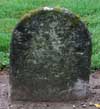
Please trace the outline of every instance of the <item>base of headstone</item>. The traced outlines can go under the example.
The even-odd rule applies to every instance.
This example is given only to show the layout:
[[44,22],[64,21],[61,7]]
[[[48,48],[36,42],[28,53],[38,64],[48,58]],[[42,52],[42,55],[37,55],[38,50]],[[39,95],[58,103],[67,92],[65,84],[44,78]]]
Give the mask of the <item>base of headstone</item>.
[[72,108],[72,104],[66,103],[68,104],[64,103],[60,103],[58,102],[54,103],[46,102],[38,103],[40,102],[36,103],[27,103],[23,102],[25,103],[21,102],[17,102],[16,104],[13,104],[9,106],[9,109],[68,109]]
[[[49,109],[53,109],[53,108],[55,109],[59,107],[59,109],[64,109],[62,108],[66,107],[64,103],[68,103],[70,101],[74,101],[83,100],[87,98],[88,98],[89,94],[89,91],[88,82],[80,79],[79,78],[75,84],[74,84],[73,88],[71,88],[69,89],[69,93],[66,93],[65,97],[62,99],[50,99],[46,100],[48,99],[43,100],[39,99],[41,100],[38,99],[36,102],[36,99],[32,101],[28,100],[30,101],[26,100],[28,101],[21,100],[23,101],[21,101],[15,98],[17,98],[17,95],[14,95],[12,98],[11,96],[9,97],[14,99],[10,99],[10,104],[9,102],[10,106],[9,104],[9,109],[34,109],[32,108],[36,109],[40,109],[41,106],[41,109],[46,109],[44,108],[49,106],[47,106],[49,102],[50,106],[51,105]],[[57,102],[60,106],[60,107],[57,105],[56,104]],[[9,93],[11,93],[10,91]]]

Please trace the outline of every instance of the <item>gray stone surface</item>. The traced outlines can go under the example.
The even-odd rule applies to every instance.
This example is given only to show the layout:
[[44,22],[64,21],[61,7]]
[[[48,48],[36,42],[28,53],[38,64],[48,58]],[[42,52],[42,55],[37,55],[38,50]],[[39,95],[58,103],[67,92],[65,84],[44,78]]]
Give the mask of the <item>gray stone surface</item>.
[[12,101],[65,101],[69,99],[69,97],[71,98],[75,98],[70,96],[70,94],[73,95],[72,92],[72,88],[76,82],[80,79],[85,81],[86,80],[87,80],[90,72],[91,48],[91,41],[89,33],[83,22],[80,21],[80,19],[70,12],[68,10],[64,9],[48,8],[46,7],[41,9],[33,11],[26,15],[16,27],[14,30],[12,38],[11,47],[11,52],[10,59],[11,65],[10,82],[12,87],[11,90],[11,97]]

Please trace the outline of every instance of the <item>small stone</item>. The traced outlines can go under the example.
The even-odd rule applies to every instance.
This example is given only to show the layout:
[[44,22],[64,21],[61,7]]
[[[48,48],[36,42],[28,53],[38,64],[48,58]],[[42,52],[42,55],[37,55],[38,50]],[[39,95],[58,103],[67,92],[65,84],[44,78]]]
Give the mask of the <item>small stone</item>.
[[91,102],[90,101],[89,106],[93,106],[95,105]]
[[9,107],[12,108],[13,108],[13,105],[10,104]]
[[82,105],[84,105],[83,101],[81,104]]
[[82,107],[85,108],[86,108],[86,104],[83,104]]
[[77,106],[73,105],[73,109],[77,108],[75,107]]
[[97,101],[100,101],[100,98],[97,98]]
[[11,104],[8,104],[8,106],[11,106]]
[[47,107],[49,107],[49,104],[47,104]]

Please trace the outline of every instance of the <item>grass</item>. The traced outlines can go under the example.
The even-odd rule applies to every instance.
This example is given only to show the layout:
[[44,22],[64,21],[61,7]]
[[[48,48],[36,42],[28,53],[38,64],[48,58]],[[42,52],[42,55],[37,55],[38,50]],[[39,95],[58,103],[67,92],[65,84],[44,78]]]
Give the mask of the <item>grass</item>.
[[9,51],[9,47],[11,36],[12,31],[15,26],[22,16],[26,13],[33,9],[34,9],[45,6],[58,7],[63,7],[67,8],[77,15],[87,24],[90,31],[92,35],[93,50],[92,53],[92,62],[91,67],[94,69],[99,69],[100,67],[100,49],[99,51],[100,45],[100,0],[23,0],[0,0],[0,68],[9,64],[9,57],[8,55]]

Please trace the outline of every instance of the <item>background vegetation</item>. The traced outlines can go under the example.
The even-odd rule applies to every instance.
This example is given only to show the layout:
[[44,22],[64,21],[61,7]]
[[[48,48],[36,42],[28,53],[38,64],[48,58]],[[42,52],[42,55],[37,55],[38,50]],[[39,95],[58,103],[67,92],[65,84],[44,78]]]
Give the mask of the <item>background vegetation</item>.
[[8,65],[9,63],[9,48],[11,36],[12,31],[15,26],[20,19],[23,15],[31,10],[36,8],[45,6],[58,7],[63,7],[67,8],[72,11],[77,15],[86,23],[92,35],[93,50],[92,53],[92,62],[91,67],[94,69],[99,69],[100,67],[100,0],[0,0],[0,68],[2,68]]

